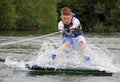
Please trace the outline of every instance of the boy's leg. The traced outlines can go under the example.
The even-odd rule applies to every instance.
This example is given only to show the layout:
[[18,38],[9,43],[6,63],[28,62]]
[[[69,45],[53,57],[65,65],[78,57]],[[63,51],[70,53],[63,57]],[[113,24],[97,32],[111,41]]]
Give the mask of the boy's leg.
[[69,49],[71,45],[69,41],[66,41],[59,49],[60,51],[65,52]]
[[87,54],[87,46],[86,41],[84,37],[85,36],[78,36],[77,38],[78,44],[80,48],[80,51],[83,56],[86,56]]
[[62,42],[63,44],[59,49],[64,52],[68,50],[69,47],[70,49],[70,47],[73,43],[73,39],[70,37],[64,37]]
[[52,55],[56,55],[56,57],[60,57],[61,54],[65,52],[70,48],[73,43],[73,39],[70,37],[64,37],[63,40],[63,45],[61,46],[57,49],[57,53],[56,53]]
[[79,41],[80,51],[81,53],[84,57],[84,61],[86,62],[91,61],[91,58],[89,56],[90,54],[87,48],[88,48],[87,45],[86,41],[85,41],[84,37],[81,37],[81,40]]
[[79,42],[80,50],[81,54],[84,56],[88,55],[87,54],[87,46],[85,42],[81,41]]

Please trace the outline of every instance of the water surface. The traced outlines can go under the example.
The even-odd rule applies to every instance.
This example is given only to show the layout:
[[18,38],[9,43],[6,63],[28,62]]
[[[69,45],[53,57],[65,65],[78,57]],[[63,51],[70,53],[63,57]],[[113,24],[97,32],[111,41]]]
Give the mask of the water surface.
[[[18,69],[10,67],[9,67],[3,63],[5,62],[0,62],[0,82],[120,82],[120,73],[114,73],[113,76],[94,76],[88,75],[90,76],[72,75],[43,75],[33,76],[29,75],[27,71],[25,71]],[[56,35],[54,36],[39,38],[28,41],[21,42],[16,44],[12,44],[1,46],[0,47],[0,59],[6,59],[6,57],[11,56],[17,57],[16,58],[24,61],[28,61],[32,59],[32,58],[35,59],[38,55],[39,51],[41,50],[41,46],[43,46],[43,42],[45,47],[53,43],[54,43],[54,46],[57,47],[60,45],[61,45],[61,39],[59,35]],[[108,57],[109,55],[111,59],[112,57],[112,61],[115,66],[119,68],[120,66],[119,61],[120,63],[120,34],[118,33],[108,34],[104,34],[104,33],[99,35],[99,34],[90,33],[85,35],[87,42],[90,45],[88,46],[92,46],[93,49],[98,48],[95,50],[101,49],[99,50],[105,51],[109,51],[105,53],[107,54]],[[26,40],[30,38],[34,38],[34,36],[0,36],[0,45],[5,44],[22,40]],[[44,43],[47,42],[47,44]],[[104,57],[104,55],[101,56]],[[98,54],[97,51],[96,53]],[[42,50],[44,50],[43,48]],[[102,51],[101,53],[103,53]],[[103,62],[105,62],[104,60]]]

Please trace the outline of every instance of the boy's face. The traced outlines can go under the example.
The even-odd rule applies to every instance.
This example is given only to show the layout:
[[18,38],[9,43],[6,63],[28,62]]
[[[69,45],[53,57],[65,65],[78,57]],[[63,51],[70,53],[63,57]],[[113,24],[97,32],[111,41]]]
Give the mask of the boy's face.
[[72,15],[62,15],[61,17],[63,21],[66,25],[69,25],[70,24],[72,19]]

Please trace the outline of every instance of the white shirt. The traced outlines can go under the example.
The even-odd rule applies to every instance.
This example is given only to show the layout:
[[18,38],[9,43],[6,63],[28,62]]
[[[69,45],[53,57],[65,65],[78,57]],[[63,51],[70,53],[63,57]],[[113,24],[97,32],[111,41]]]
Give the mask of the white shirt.
[[[80,25],[80,28],[81,30],[82,28],[80,24],[80,21],[75,17],[73,17],[72,22],[74,24],[75,24]],[[62,20],[58,23],[58,26],[59,30],[61,27],[64,28],[64,24]]]

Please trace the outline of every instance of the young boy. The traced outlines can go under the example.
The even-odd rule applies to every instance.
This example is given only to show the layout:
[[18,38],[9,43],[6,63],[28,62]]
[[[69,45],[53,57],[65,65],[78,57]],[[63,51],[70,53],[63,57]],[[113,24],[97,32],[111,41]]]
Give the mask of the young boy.
[[[90,56],[89,58],[86,50],[86,42],[83,35],[82,28],[80,24],[80,21],[75,17],[74,16],[70,8],[66,7],[63,7],[61,10],[61,20],[58,24],[58,30],[62,31],[63,33],[63,45],[58,49],[63,52],[64,52],[68,50],[73,44],[75,44],[79,45],[81,54],[84,56],[84,60],[87,61],[91,60],[90,59]],[[60,57],[60,54],[58,53],[54,54],[52,54],[52,59],[54,59]]]

